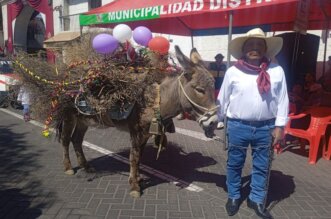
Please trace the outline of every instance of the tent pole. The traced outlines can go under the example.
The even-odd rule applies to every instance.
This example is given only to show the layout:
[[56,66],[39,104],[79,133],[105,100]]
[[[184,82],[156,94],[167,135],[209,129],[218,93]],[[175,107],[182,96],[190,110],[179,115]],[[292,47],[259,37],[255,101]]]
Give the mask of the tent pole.
[[192,50],[194,47],[194,38],[192,32],[191,34],[191,42]]
[[326,57],[327,47],[327,41],[328,37],[327,35],[329,28],[330,21],[330,17],[329,17],[327,12],[326,12],[324,7],[323,6],[322,2],[319,0],[318,3],[319,6],[323,14],[325,19],[326,19],[326,23],[325,32],[326,30],[325,38],[324,55],[322,74],[322,78],[325,74]]
[[[229,52],[229,46],[230,42],[232,39],[232,31],[233,17],[233,13],[231,10],[229,13],[229,24],[228,37],[228,41],[227,58],[227,70],[230,66],[230,60],[231,56]],[[224,122],[224,135],[223,137],[224,141],[224,145],[223,149],[226,150],[228,149],[228,143],[227,128],[227,120],[226,116],[223,122]],[[223,106],[226,108],[229,106]]]
[[229,52],[229,46],[230,42],[232,39],[232,33],[233,17],[233,11],[230,11],[229,14],[229,22],[228,37],[228,44],[227,59],[227,70],[230,66],[231,56]]
[[[324,55],[323,60],[324,58],[323,62],[322,77],[326,76],[325,75],[326,61],[326,60],[327,44],[329,31],[326,27],[325,31],[326,31],[324,38],[325,36],[324,43],[325,43],[324,50]],[[329,20],[327,20],[327,27],[329,27]]]

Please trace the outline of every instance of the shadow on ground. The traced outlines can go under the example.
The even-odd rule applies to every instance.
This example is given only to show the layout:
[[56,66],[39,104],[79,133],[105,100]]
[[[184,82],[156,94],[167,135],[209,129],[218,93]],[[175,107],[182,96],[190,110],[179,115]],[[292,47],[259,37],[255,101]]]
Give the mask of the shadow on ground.
[[278,203],[287,198],[291,196],[295,191],[295,186],[296,188],[294,181],[293,176],[284,174],[280,171],[272,170],[271,173],[270,178],[268,195],[267,204],[266,206],[269,206],[270,209]]
[[[280,202],[285,199],[289,197],[294,193],[295,189],[295,184],[293,178],[293,176],[283,174],[281,171],[272,170],[270,174],[269,186],[266,205],[269,209],[271,209]],[[251,178],[252,177],[249,176],[242,178],[245,179],[243,183],[242,196],[243,200],[246,200],[248,198],[250,191],[250,182]]]
[[35,159],[41,154],[38,152],[33,152],[29,148],[33,147],[32,145],[28,145],[24,139],[25,134],[17,134],[12,131],[17,124],[13,124],[9,126],[0,126],[0,218],[36,218],[40,216],[42,212],[41,209],[48,204],[38,199],[38,195],[44,193],[41,183],[37,180],[33,179],[32,173],[36,170],[40,168]]
[[[196,182],[213,183],[225,190],[225,176],[209,172],[198,170],[201,168],[211,166],[216,164],[216,161],[212,157],[205,156],[198,152],[193,152],[187,153],[183,151],[181,147],[169,141],[166,151],[162,151],[158,160],[156,160],[157,148],[153,148],[151,145],[147,145],[142,156],[142,164],[146,165],[152,168],[170,175],[188,183],[180,186],[185,187],[192,183]],[[88,162],[97,170],[96,174],[82,176],[87,178],[88,181],[104,176],[119,174],[129,176],[129,165],[123,165],[123,162],[118,161],[108,156],[103,156]],[[145,177],[142,183],[142,189],[155,186],[162,183],[167,182],[164,180],[153,176],[148,173],[141,171],[141,172]],[[129,149],[126,149],[115,154],[127,158],[129,157]]]

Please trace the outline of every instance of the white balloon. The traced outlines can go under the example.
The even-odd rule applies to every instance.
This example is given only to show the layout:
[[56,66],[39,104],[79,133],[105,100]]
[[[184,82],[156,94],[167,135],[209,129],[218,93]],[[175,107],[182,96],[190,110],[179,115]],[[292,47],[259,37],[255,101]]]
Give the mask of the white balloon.
[[113,37],[119,41],[119,42],[123,43],[130,39],[132,36],[132,31],[130,27],[128,25],[124,24],[118,24],[120,25],[116,25],[113,30]]

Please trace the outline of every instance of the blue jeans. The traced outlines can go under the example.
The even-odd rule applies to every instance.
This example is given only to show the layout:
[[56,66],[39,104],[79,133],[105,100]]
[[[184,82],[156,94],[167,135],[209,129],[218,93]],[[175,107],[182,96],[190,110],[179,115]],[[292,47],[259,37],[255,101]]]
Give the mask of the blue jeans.
[[30,111],[29,104],[22,104],[23,106],[23,115],[25,115],[29,113]]
[[228,197],[232,199],[240,199],[241,179],[242,169],[244,165],[246,157],[246,152],[249,145],[251,145],[252,155],[252,161],[251,184],[250,182],[251,191],[249,195],[249,199],[257,203],[263,203],[267,193],[267,183],[271,152],[272,148],[271,147],[272,142],[271,132],[274,128],[274,120],[270,120],[266,122],[248,124],[248,123],[237,120],[229,119],[227,124],[228,144],[227,179]]

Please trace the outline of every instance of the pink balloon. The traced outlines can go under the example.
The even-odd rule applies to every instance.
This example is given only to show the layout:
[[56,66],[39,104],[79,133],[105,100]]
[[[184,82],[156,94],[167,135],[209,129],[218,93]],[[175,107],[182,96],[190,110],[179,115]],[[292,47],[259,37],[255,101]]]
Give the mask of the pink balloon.
[[143,26],[138,26],[140,27],[136,27],[133,32],[133,38],[135,41],[137,43],[143,46],[148,46],[149,41],[152,39],[152,33],[148,28]]
[[97,53],[103,54],[107,54],[112,53],[118,48],[119,44],[119,43],[112,35],[103,33],[101,34],[99,34],[93,38],[92,45],[94,49]]

